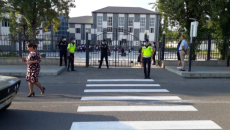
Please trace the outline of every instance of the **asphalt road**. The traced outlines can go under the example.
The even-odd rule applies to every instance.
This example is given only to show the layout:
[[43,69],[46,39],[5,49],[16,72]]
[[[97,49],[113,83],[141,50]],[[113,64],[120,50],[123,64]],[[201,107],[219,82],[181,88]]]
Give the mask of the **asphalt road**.
[[[177,75],[162,69],[156,67],[151,69],[151,77],[155,82],[87,82],[87,79],[143,79],[143,72],[138,68],[112,68],[108,70],[104,68],[100,69],[92,68],[75,67],[76,72],[64,72],[57,76],[43,76],[39,78],[40,83],[46,88],[45,95],[40,95],[39,89],[36,86],[34,90],[36,95],[37,96],[29,98],[26,96],[29,92],[28,87],[24,77],[21,77],[22,82],[20,92],[14,100],[9,109],[0,113],[0,130],[70,130],[73,122],[81,123],[84,122],[99,122],[99,121],[107,123],[107,121],[158,121],[196,121],[205,120],[212,121],[223,129],[228,130],[230,129],[230,79],[186,79],[182,78]],[[189,105],[194,107],[198,111],[122,111],[78,112],[80,106],[142,106],[144,107],[151,106],[176,106],[180,105]],[[96,97],[106,96],[136,96],[140,97],[145,96],[177,96],[183,100],[160,101],[156,100],[136,100],[130,101],[126,100],[118,101],[89,101],[81,100],[82,97]],[[92,89],[96,90],[101,89],[108,89],[112,90],[123,89],[167,89],[169,93],[139,92],[114,92],[116,93],[101,92],[87,93],[83,91],[87,89]],[[161,86],[157,88],[143,87],[144,86],[136,87],[131,86],[121,87],[94,87],[90,88],[86,87],[86,84],[158,84]],[[91,129],[91,126],[97,126],[93,124],[87,126],[89,130],[96,130],[96,128]],[[123,126],[120,128],[126,128],[127,124]],[[158,127],[151,127],[152,130]],[[86,127],[82,127],[82,129],[77,130],[82,130]],[[131,126],[128,130],[132,130]],[[73,127],[72,130],[76,130]]]

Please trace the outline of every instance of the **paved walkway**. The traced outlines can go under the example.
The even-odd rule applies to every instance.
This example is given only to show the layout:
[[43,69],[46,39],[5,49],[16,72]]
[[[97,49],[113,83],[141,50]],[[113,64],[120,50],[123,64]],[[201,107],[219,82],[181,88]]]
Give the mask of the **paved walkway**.
[[186,68],[186,71],[179,71],[176,66],[166,66],[165,69],[169,71],[177,74],[183,77],[190,78],[230,78],[230,71],[228,67],[203,67],[205,66],[200,67],[196,66],[192,67],[192,68],[191,72],[187,72],[188,68]]
[[[26,74],[27,69],[26,65],[0,65],[0,75],[13,76],[25,76]],[[62,67],[58,66],[51,66],[45,65],[47,66],[43,65],[45,66],[41,66],[41,70],[39,75],[42,76],[56,75],[60,74],[64,69],[65,71],[65,67],[63,65]]]

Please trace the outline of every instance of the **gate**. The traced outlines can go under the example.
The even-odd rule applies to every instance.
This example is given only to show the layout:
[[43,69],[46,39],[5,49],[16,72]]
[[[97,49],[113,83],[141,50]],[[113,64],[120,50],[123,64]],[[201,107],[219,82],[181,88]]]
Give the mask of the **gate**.
[[[108,54],[108,62],[109,66],[120,67],[118,66],[129,67],[136,66],[140,65],[140,62],[138,62],[139,50],[142,42],[136,36],[132,35],[129,31],[121,29],[117,29],[115,28],[111,30],[103,30],[103,32],[95,37],[94,36],[91,40],[91,48],[93,47],[93,49],[91,49],[90,55],[90,64],[93,66],[99,66],[101,57],[100,46],[103,39],[105,39],[109,49]],[[103,59],[103,63],[102,66],[105,66],[106,64],[105,59]]]

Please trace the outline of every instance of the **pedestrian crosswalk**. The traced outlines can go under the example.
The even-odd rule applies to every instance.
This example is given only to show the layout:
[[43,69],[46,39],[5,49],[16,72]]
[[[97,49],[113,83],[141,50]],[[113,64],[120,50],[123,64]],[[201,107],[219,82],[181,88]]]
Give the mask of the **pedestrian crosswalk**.
[[128,92],[126,93],[131,92],[147,92],[145,93],[156,92],[154,93],[159,92],[170,92],[168,90],[164,89],[86,89],[83,91],[87,93],[88,92],[108,92],[106,93],[111,92],[111,93],[118,92],[123,92],[121,93],[126,92]]
[[[79,106],[77,110],[78,113],[94,113],[123,112],[183,112],[196,112],[199,110],[191,105],[172,105],[164,104],[158,105],[154,104],[148,104],[148,101],[182,101],[181,97],[175,96],[146,96],[145,94],[157,93],[161,94],[166,93],[170,94],[168,89],[156,89],[162,86],[158,84],[153,84],[155,80],[149,79],[87,79],[86,89],[84,91],[87,95],[91,93],[94,94],[99,94],[96,96],[83,96],[80,101],[112,101],[110,102],[119,101],[146,101],[147,103],[140,105],[133,104],[125,105],[109,105],[111,106],[98,105],[86,106]],[[97,121],[91,122],[93,121],[83,122],[73,122],[70,130],[161,130],[182,129],[186,130],[187,129],[223,129],[214,122],[210,120],[175,120],[145,121],[142,120],[138,121],[110,121],[104,120],[106,121]],[[108,93],[112,93],[116,96],[103,96]],[[138,93],[138,96],[129,96],[130,93]],[[116,95],[120,93],[124,94],[122,96]],[[127,82],[132,83],[132,84],[125,83]],[[99,84],[95,84],[96,81]],[[123,82],[125,84],[120,84]],[[93,84],[89,84],[92,82]],[[100,89],[105,88],[107,89]]]
[[179,130],[192,129],[216,129],[220,129],[222,128],[212,121],[206,120],[202,120],[198,121],[117,121],[99,122],[76,122],[72,123],[72,125],[71,130],[172,130],[172,129],[176,130],[181,129]]
[[126,101],[131,100],[138,101],[142,100],[146,100],[149,101],[147,100],[154,101],[152,100],[157,101],[161,101],[176,100],[183,100],[177,96],[101,96],[99,97],[82,97],[81,100],[99,100],[97,101],[104,100],[109,100],[113,101],[128,100]]
[[182,106],[79,106],[78,108],[78,112],[101,112],[118,111],[197,111],[197,109],[192,106],[186,105]]

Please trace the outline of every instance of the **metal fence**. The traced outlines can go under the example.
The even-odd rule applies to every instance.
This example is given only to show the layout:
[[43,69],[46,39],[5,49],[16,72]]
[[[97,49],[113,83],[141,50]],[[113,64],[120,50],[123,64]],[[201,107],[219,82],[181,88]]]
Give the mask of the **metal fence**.
[[[27,46],[26,46],[28,42],[33,42],[32,37],[31,35],[24,36],[20,34],[16,35],[0,35],[0,57],[14,57],[23,56],[23,57],[27,56],[29,52],[28,53]],[[56,35],[50,36],[52,35],[38,35],[37,34],[35,43],[36,42],[38,46],[37,51],[41,53],[42,54],[46,54],[44,55],[48,58],[55,58],[59,57],[59,55],[57,45],[61,38],[61,36]]]
[[[228,47],[230,44],[230,39],[228,38],[213,38],[210,36],[209,36],[205,38],[195,38],[193,39],[192,54],[192,60],[200,61],[213,60],[225,60],[227,59]],[[160,59],[169,60],[177,60],[177,45],[179,42],[180,41],[179,38],[167,38],[163,39],[164,43],[161,44],[164,44],[164,57]],[[189,56],[189,55],[190,54],[186,55],[186,60],[188,60]],[[189,43],[189,47],[191,43],[188,42],[191,41],[187,39],[185,40]],[[188,54],[189,52],[190,46],[189,48],[188,46]],[[162,49],[161,50],[162,52]]]

